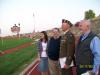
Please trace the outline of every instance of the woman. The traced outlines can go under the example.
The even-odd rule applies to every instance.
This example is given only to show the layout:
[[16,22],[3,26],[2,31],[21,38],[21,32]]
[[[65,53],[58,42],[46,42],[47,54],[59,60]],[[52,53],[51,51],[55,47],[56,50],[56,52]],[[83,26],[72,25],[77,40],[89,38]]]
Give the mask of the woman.
[[47,33],[44,31],[42,31],[40,35],[40,39],[38,43],[38,50],[39,50],[38,54],[40,59],[39,70],[40,70],[42,75],[48,75],[48,59],[46,50],[47,46],[48,38]]

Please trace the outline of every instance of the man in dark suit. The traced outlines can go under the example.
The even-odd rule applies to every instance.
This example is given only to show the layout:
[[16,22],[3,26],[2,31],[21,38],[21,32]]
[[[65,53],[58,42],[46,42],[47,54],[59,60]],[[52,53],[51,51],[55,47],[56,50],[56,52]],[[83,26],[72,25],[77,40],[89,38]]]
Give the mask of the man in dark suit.
[[[59,60],[60,60],[61,71],[62,75],[72,75],[71,68],[71,64],[74,57],[75,47],[75,38],[73,34],[71,33],[70,28],[72,27],[72,23],[70,21],[63,19],[62,22],[62,29],[64,32],[61,38],[60,51],[60,56]],[[61,64],[62,63],[64,64]]]

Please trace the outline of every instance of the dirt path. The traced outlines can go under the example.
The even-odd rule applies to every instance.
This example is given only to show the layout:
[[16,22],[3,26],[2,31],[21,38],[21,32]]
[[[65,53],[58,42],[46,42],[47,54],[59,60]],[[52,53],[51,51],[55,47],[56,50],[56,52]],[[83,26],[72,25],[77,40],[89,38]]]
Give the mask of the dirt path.
[[23,48],[25,48],[33,44],[30,42],[23,44],[14,48],[6,50],[2,52],[0,52],[0,56],[2,56],[6,54],[9,54],[15,51],[19,50]]

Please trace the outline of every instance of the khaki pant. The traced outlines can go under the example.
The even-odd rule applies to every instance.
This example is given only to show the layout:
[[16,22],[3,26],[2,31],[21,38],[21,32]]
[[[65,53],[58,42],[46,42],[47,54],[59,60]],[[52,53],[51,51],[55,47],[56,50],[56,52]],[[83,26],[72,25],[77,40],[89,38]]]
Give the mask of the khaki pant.
[[59,67],[59,65],[58,61],[53,61],[55,60],[48,59],[49,67],[50,75],[61,75]]

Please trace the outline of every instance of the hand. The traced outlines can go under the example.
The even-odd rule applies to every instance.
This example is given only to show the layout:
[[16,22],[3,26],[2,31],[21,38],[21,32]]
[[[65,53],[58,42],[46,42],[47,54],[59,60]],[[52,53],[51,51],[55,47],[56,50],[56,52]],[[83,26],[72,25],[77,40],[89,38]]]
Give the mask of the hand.
[[95,73],[91,71],[88,71],[89,75],[95,75]]
[[39,57],[38,59],[39,63],[41,60]]
[[69,66],[65,64],[64,66],[64,70],[65,69],[69,68]]
[[40,62],[41,57],[40,59],[40,54],[38,52],[38,59]]

